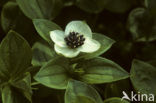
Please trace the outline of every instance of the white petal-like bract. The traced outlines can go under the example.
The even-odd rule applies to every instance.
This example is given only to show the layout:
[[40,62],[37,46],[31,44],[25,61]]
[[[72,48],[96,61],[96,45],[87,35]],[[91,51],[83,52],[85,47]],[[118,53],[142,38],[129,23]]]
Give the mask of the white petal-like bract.
[[101,46],[99,42],[93,39],[87,38],[84,43],[84,45],[82,45],[79,49],[81,52],[90,53],[97,51],[100,47]]
[[67,47],[65,40],[64,41],[65,36],[63,31],[57,30],[52,31],[50,32],[50,36],[53,42],[61,47]]
[[72,49],[68,47],[61,47],[55,44],[55,48],[54,46],[56,52],[59,54],[61,54],[65,56],[65,57],[72,58],[77,56],[80,52],[78,49]]
[[77,32],[81,34],[79,35],[84,35],[84,37],[87,37],[92,38],[92,32],[90,28],[85,22],[79,21],[73,21],[69,23],[68,23],[65,29],[65,35],[69,35],[70,32]]

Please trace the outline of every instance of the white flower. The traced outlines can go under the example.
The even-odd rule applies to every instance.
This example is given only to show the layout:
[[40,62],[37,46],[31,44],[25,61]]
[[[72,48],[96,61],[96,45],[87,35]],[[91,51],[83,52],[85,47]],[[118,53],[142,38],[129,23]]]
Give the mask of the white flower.
[[85,23],[81,21],[73,21],[69,23],[68,23],[65,29],[65,32],[59,30],[55,30],[50,32],[50,36],[53,42],[55,43],[54,48],[57,53],[60,54],[64,55],[66,57],[71,58],[75,57],[81,52],[87,53],[91,53],[97,51],[100,47],[100,43],[97,41],[93,39],[92,38],[92,32],[89,26]]

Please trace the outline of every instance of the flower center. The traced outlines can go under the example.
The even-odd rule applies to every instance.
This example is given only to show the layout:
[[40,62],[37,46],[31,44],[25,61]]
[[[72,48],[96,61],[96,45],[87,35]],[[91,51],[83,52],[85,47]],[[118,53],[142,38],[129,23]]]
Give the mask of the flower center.
[[79,34],[78,32],[70,32],[68,36],[66,37],[65,38],[66,43],[70,48],[75,49],[73,48],[78,48],[78,47],[83,45],[85,40],[84,36]]

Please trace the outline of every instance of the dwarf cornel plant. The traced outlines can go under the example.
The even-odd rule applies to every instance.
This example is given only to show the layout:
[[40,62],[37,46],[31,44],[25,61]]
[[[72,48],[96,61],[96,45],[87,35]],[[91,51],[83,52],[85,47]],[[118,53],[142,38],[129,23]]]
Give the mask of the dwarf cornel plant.
[[[0,0],[0,82],[0,103],[129,103],[133,102],[140,103],[155,103],[156,87],[156,41],[156,0]],[[144,94],[148,97],[150,93],[153,95],[152,99],[145,98],[139,99],[139,97],[134,99],[132,95],[134,93],[139,95]],[[130,97],[127,99],[121,98],[124,96]]]

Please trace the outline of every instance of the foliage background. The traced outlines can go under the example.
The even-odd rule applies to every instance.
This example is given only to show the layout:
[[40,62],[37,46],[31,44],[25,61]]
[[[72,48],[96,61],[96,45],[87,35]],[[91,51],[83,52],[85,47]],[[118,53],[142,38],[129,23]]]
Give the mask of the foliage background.
[[[13,30],[22,35],[28,42],[32,47],[35,42],[39,41],[41,42],[45,42],[38,34],[35,29],[33,24],[32,19],[38,19],[42,18],[53,21],[64,29],[67,23],[73,20],[85,20],[95,33],[96,32],[101,33],[115,40],[117,42],[106,52],[102,56],[114,61],[122,67],[128,72],[130,72],[131,67],[133,59],[137,59],[153,65],[154,67],[156,64],[156,40],[155,42],[156,36],[156,4],[155,0],[48,0],[44,0],[47,2],[52,2],[49,5],[42,3],[42,0],[37,0],[43,7],[43,12],[42,10],[43,15],[40,15],[38,11],[34,11],[33,9],[28,12],[24,11],[22,7],[27,6],[29,10],[31,6],[35,8],[37,6],[31,4],[34,0],[9,0],[0,0],[0,11],[1,15],[0,28],[0,42],[4,38],[9,30]],[[122,97],[122,91],[124,90],[128,92],[135,89],[129,79],[116,82],[105,84],[96,85],[96,89],[100,94],[103,99],[106,99],[112,97]],[[33,101],[35,103],[63,103],[64,90],[56,90],[45,87],[41,85],[38,85],[33,87],[39,89],[35,90],[34,88]],[[14,2],[15,8],[11,8],[11,6],[5,6],[9,2]],[[156,80],[154,79],[153,83],[156,84]],[[21,1],[24,4],[19,5]],[[39,14],[36,17],[35,13]],[[143,9],[137,9],[141,7]]]

